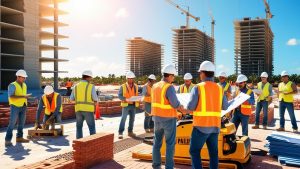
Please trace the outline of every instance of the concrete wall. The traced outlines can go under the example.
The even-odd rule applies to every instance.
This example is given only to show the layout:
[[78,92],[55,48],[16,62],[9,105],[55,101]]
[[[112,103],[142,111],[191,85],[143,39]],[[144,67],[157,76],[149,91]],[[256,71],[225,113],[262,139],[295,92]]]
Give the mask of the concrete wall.
[[27,72],[28,74],[27,85],[29,89],[36,89],[40,88],[40,72],[39,54],[40,56],[39,47],[40,43],[39,36],[39,30],[40,32],[39,23],[39,1],[35,0],[26,0],[24,1],[25,11],[26,11],[24,15],[24,30],[25,40],[24,47],[25,51],[24,64],[24,68]]

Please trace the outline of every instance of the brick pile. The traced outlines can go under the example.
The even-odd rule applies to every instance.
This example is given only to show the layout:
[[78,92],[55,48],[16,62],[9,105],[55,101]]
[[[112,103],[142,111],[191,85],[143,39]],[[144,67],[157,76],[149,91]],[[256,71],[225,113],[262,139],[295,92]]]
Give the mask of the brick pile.
[[[268,108],[268,125],[272,124],[274,121],[274,104],[270,104]],[[250,116],[249,120],[249,124],[254,124],[255,122],[255,112],[254,110]],[[260,115],[260,124],[262,124],[263,118],[263,110],[261,110]]]
[[95,165],[103,162],[108,161],[113,159],[113,144],[114,134],[100,133],[98,134],[97,134],[86,137],[76,140],[73,141],[73,158],[75,162],[75,169],[80,169],[89,168]]
[[99,133],[94,135],[89,136],[79,139],[73,141],[73,152],[62,154],[55,157],[32,164],[21,166],[16,169],[87,169],[99,164],[109,161],[113,159],[113,154],[114,134],[104,133]]

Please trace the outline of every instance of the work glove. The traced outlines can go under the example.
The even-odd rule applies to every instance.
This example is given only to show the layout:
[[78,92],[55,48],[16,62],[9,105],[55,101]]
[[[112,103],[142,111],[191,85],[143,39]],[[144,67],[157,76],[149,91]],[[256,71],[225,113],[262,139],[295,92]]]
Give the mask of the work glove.
[[47,124],[45,125],[49,125],[53,123],[54,123],[55,118],[54,114],[52,114],[49,119],[45,122]]
[[38,121],[36,121],[34,125],[34,130],[41,129],[42,129],[42,127]]

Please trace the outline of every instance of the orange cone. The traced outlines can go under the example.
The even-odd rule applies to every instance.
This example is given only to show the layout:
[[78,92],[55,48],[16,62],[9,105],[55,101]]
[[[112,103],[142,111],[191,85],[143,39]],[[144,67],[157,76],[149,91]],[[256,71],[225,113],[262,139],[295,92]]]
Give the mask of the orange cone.
[[101,119],[100,110],[99,104],[97,102],[95,112],[95,118],[96,120]]

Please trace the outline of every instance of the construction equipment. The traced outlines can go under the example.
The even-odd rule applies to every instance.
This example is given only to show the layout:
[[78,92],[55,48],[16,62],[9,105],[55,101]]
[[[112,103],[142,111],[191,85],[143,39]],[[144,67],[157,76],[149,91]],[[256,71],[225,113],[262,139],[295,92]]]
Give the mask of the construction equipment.
[[30,139],[34,137],[43,137],[48,136],[52,137],[63,136],[64,132],[63,125],[60,125],[60,128],[58,129],[44,130],[46,129],[36,130],[28,130],[28,134],[27,138]]
[[[222,124],[220,133],[218,138],[219,156],[219,167],[229,169],[242,169],[244,165],[248,164],[251,160],[251,151],[250,138],[247,136],[235,136],[236,129],[233,123],[230,123],[228,118],[224,116],[222,119]],[[184,119],[177,121],[176,142],[175,148],[174,159],[175,163],[180,164],[191,164],[190,153],[189,155],[190,140],[192,129],[193,129],[192,122],[193,121],[191,116],[184,116]],[[152,154],[148,151],[138,151],[132,153],[132,157],[143,160],[152,160]],[[201,152],[202,163],[204,167],[209,167],[209,155],[208,150],[206,144],[205,144]],[[166,147],[164,139],[161,151],[163,162],[165,159]]]
[[186,28],[189,28],[189,17],[193,18],[197,23],[200,19],[200,17],[196,17],[189,12],[189,8],[188,6],[188,10],[186,10],[181,7],[175,3],[171,0],[166,0],[168,3],[174,6],[178,9],[184,14],[186,15]]
[[267,1],[268,0],[263,0],[264,2],[266,15],[266,19],[268,19],[268,20],[272,18],[273,18],[274,14],[273,16],[270,10],[270,7]]

